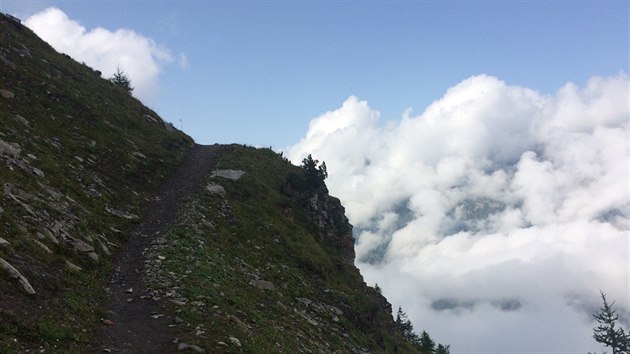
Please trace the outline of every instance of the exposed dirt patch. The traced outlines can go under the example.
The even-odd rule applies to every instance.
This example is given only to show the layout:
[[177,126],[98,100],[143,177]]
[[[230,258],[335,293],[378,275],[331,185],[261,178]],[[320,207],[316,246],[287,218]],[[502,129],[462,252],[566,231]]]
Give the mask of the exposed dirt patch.
[[152,299],[145,283],[144,274],[145,249],[150,246],[152,239],[173,221],[183,200],[194,192],[203,180],[210,172],[215,155],[219,149],[218,145],[209,146],[195,145],[188,153],[183,162],[177,169],[160,187],[157,194],[146,210],[141,222],[137,227],[117,260],[110,286],[110,299],[107,307],[109,318],[104,319],[103,326],[97,335],[95,349],[109,351],[115,353],[156,353],[173,352],[177,350],[177,344],[172,342],[176,334],[169,326],[173,319],[162,315],[162,310],[157,302]]

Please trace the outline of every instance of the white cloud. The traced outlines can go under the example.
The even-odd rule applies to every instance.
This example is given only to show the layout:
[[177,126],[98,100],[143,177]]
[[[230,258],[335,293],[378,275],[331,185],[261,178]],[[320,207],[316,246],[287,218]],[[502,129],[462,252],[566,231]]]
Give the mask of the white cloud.
[[438,341],[452,343],[454,351],[509,352],[594,351],[598,347],[592,339],[591,311],[599,307],[599,289],[605,290],[623,311],[630,311],[628,294],[629,178],[629,81],[624,73],[614,77],[593,77],[583,89],[568,83],[552,96],[545,96],[533,90],[509,85],[489,75],[474,76],[452,87],[419,116],[404,115],[400,120],[383,125],[379,120],[379,112],[353,95],[338,109],[313,119],[304,139],[289,149],[286,156],[297,163],[308,153],[327,163],[329,174],[328,185],[332,193],[341,198],[357,234],[357,263],[369,284],[378,283],[395,306],[401,304],[419,329],[427,329]]
[[[39,36],[60,52],[66,53],[79,62],[84,62],[95,69],[100,70],[105,78],[111,77],[118,66],[128,74],[134,87],[134,95],[143,100],[150,100],[158,93],[158,77],[164,64],[171,64],[174,60],[168,48],[157,44],[151,39],[128,29],[120,29],[113,31],[99,27],[88,30],[79,23],[69,18],[64,12],[57,8],[52,7],[33,15],[25,20],[25,24]],[[179,64],[182,68],[187,66],[187,60],[184,54],[180,53],[178,59]]]

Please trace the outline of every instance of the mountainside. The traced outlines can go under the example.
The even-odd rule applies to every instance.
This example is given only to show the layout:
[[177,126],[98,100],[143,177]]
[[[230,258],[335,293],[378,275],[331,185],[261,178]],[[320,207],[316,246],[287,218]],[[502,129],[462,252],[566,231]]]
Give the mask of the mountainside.
[[391,316],[391,306],[378,291],[366,285],[355,267],[352,230],[339,200],[328,195],[325,185],[309,183],[305,172],[271,150],[234,145],[199,146],[123,90],[100,77],[100,73],[57,52],[14,19],[0,14],[0,154],[2,191],[0,201],[0,352],[173,352],[177,350],[246,353],[342,353],[417,352],[400,334]]

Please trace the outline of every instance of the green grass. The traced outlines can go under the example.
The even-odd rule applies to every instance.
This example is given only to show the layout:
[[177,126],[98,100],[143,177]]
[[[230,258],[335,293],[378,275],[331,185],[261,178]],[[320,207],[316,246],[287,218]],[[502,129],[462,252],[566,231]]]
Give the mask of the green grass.
[[[2,192],[0,199],[0,236],[10,242],[10,248],[0,248],[0,257],[10,262],[31,282],[37,293],[34,297],[29,297],[4,273],[0,274],[0,323],[10,323],[0,330],[0,351],[17,352],[40,347],[55,351],[76,346],[79,353],[99,320],[98,312],[111,269],[110,258],[94,243],[100,261],[95,264],[63,241],[63,233],[57,233],[58,246],[49,239],[38,240],[55,252],[49,255],[32,240],[45,230],[53,230],[61,223],[66,234],[77,239],[103,239],[120,246],[135,223],[112,215],[105,210],[110,208],[140,215],[159,184],[179,162],[193,141],[185,135],[146,120],[144,115],[158,116],[124,91],[101,78],[90,68],[56,52],[25,27],[17,27],[0,14],[0,53],[11,65],[0,62],[0,88],[13,92],[16,96],[11,99],[0,98],[0,141],[20,144],[20,157],[11,163],[6,155],[0,155],[2,189],[8,183],[13,189],[12,193],[31,209],[33,214]],[[80,272],[70,272],[66,266],[65,259],[83,268]],[[43,178],[33,174],[33,167],[44,172]],[[28,126],[16,119],[17,115],[26,118]],[[147,158],[131,155],[135,151],[139,152]],[[113,232],[110,228],[119,229],[121,233]]]
[[[343,260],[339,250],[322,236],[323,231],[300,205],[300,201],[283,192],[288,175],[302,172],[270,150],[231,145],[222,148],[216,163],[216,169],[240,169],[247,172],[238,182],[215,177],[212,182],[222,185],[226,191],[225,197],[207,193],[202,188],[185,206],[178,222],[164,236],[167,245],[158,252],[166,258],[161,264],[161,274],[166,279],[180,279],[165,287],[156,282],[155,287],[166,293],[176,285],[176,295],[187,300],[184,306],[171,304],[170,314],[184,319],[188,326],[180,326],[182,341],[199,345],[210,351],[263,353],[294,353],[304,349],[348,352],[352,348],[364,348],[377,352],[393,352],[395,345],[390,305],[371,288],[366,286],[357,269]],[[257,289],[249,282],[257,276],[276,285],[273,291]],[[237,337],[243,346],[217,346],[217,342],[229,343],[229,336]],[[407,343],[398,343],[398,348],[404,352],[415,352]],[[335,323],[331,305],[343,311]],[[232,315],[247,325],[247,329],[235,324]],[[191,301],[203,301],[204,306],[192,306]],[[197,328],[209,329],[197,336]],[[301,301],[313,301],[309,308]],[[211,223],[213,227],[206,226],[202,221]]]

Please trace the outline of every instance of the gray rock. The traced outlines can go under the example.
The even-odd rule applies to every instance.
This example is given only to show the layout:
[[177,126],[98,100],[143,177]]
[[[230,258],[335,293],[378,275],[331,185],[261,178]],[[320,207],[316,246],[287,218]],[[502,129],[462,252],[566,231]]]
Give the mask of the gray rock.
[[73,244],[74,248],[79,251],[82,252],[92,252],[94,251],[94,247],[81,240],[75,240]]
[[245,173],[245,172],[241,170],[237,170],[228,169],[224,170],[216,170],[212,171],[211,178],[218,177],[220,177],[235,181],[239,180]]
[[0,257],[0,269],[5,270],[9,275],[12,279],[17,279],[20,284],[24,290],[30,295],[34,295],[35,291],[31,285],[25,277],[16,269],[12,265]]
[[26,126],[30,126],[30,124],[28,120],[22,116],[18,114],[16,114],[14,118],[15,120],[16,121]]
[[67,267],[72,271],[77,272],[82,270],[82,268],[72,263],[67,260],[65,262]]
[[230,342],[238,347],[241,347],[241,343],[240,342],[237,338],[230,336],[229,338]]
[[88,256],[92,261],[97,262],[99,261],[99,256],[94,252],[90,252],[89,251]]
[[132,155],[139,158],[146,159],[147,157],[145,155],[138,151],[135,151],[130,154]]
[[250,284],[255,286],[257,288],[263,290],[269,290],[273,291],[275,290],[275,286],[272,282],[264,280],[252,280],[251,279]]
[[0,89],[0,96],[3,98],[7,99],[11,99],[15,97],[15,94],[12,92],[8,90],[4,89]]
[[0,238],[0,247],[5,248],[3,247],[7,247],[11,244],[8,241],[1,237]]
[[205,350],[202,348],[196,345],[189,344],[182,342],[181,341],[178,345],[178,351],[185,351],[183,350],[193,351],[197,353],[205,353]]
[[34,244],[35,243],[47,253],[52,254],[53,252],[50,248],[41,242],[37,240],[33,239]]
[[99,243],[104,254],[108,256],[112,255],[111,254],[111,253],[108,248],[105,244],[99,241]]
[[42,233],[55,244],[58,245],[59,243],[58,239],[49,231],[51,230],[46,229],[42,229]]
[[32,168],[32,172],[39,177],[45,177],[45,173],[42,171],[36,168]]
[[225,188],[220,185],[213,183],[211,183],[206,186],[206,190],[212,194],[217,194],[224,195],[225,193]]
[[0,154],[12,155],[14,157],[19,157],[21,150],[19,145],[15,143],[9,143],[2,140],[0,140]]

